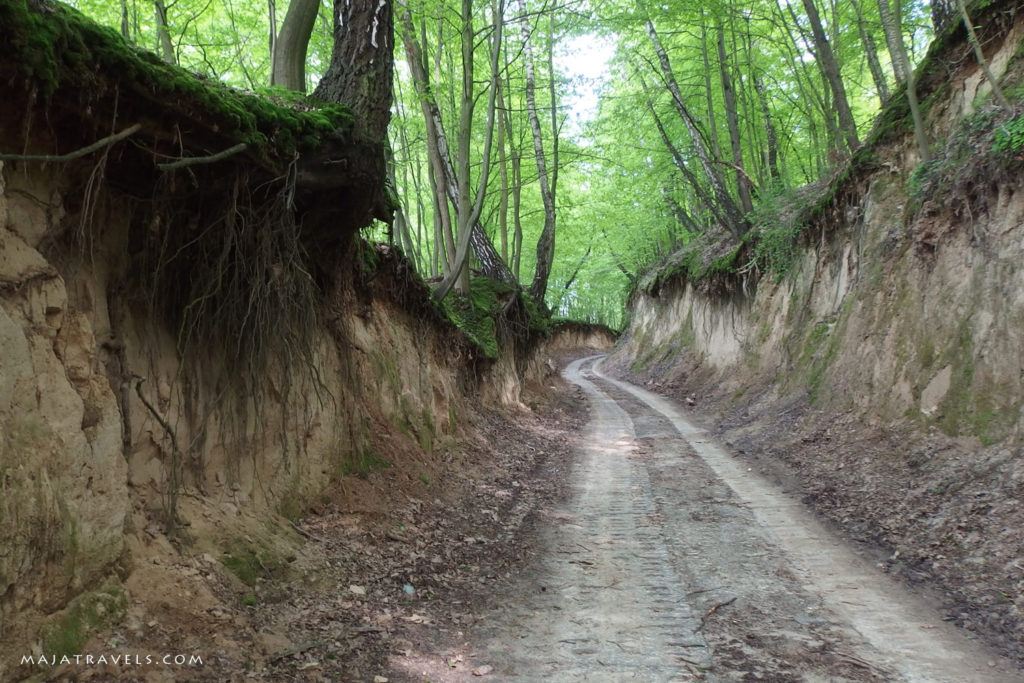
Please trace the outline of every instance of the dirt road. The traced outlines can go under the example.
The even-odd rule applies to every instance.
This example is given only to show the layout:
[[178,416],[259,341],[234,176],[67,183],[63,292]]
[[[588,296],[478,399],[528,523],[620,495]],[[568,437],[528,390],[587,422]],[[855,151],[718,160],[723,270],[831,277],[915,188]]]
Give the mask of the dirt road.
[[639,388],[603,376],[594,357],[572,362],[564,375],[584,390],[593,408],[583,451],[573,474],[573,495],[539,527],[545,552],[509,594],[508,604],[486,618],[474,635],[475,661],[488,661],[493,677],[524,680],[587,681],[764,680],[846,681],[883,680],[972,682],[1024,680],[1020,673],[943,622],[942,616],[841,543],[804,511],[803,507],[749,471],[687,419],[677,405]]

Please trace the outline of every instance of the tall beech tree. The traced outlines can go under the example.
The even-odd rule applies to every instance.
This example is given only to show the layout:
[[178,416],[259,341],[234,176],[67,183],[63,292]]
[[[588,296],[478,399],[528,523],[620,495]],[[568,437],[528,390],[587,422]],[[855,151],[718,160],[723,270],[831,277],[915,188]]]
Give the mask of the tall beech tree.
[[929,136],[925,128],[918,100],[916,79],[914,71],[909,61],[900,26],[899,0],[896,0],[896,13],[891,12],[888,0],[878,0],[879,12],[897,79],[905,84],[906,95],[912,118],[915,135],[922,161],[928,161],[931,157]]
[[555,247],[555,189],[549,178],[544,151],[543,138],[536,103],[536,78],[531,35],[531,27],[526,7],[525,0],[517,0],[520,12],[521,38],[525,64],[525,93],[527,112],[532,136],[538,176],[538,180],[544,213],[544,225],[537,243],[535,271],[530,293],[538,303],[543,303],[551,270]]
[[856,123],[847,97],[845,85],[832,45],[826,35],[814,0],[801,0],[812,32],[815,57],[830,88],[833,102],[847,147],[851,153],[860,146]]
[[645,23],[647,33],[655,51],[663,80],[671,96],[674,107],[689,134],[691,145],[699,161],[707,180],[711,187],[715,207],[721,218],[723,227],[737,239],[740,239],[749,227],[741,211],[727,189],[727,185],[696,121],[685,101],[665,49],[651,20],[647,19]]
[[[336,0],[329,9],[311,0],[131,0],[70,0],[132,41],[195,71],[257,91],[269,83],[298,91],[315,83],[315,98],[347,103],[356,111],[356,147],[348,172],[388,173],[397,193],[387,204],[396,209],[392,228],[376,227],[367,236],[392,238],[427,275],[438,275],[444,287],[467,291],[468,269],[514,285],[522,280],[539,300],[558,312],[614,322],[623,290],[650,261],[665,257],[698,234],[733,242],[747,232],[751,214],[761,215],[794,188],[818,179],[854,148],[887,94],[910,79],[932,16],[937,27],[964,19],[957,0],[800,1],[766,0],[647,4],[629,0],[567,5],[538,0],[519,0],[508,8],[487,0]],[[572,53],[582,46],[613,45],[598,107],[590,121],[564,110],[571,92],[587,89]],[[389,208],[381,198],[374,215],[387,219]],[[387,166],[384,132],[395,154]],[[909,99],[917,93],[912,79],[905,90]],[[925,158],[928,140],[923,134],[919,145]]]
[[[440,107],[432,91],[426,66],[409,7],[403,2],[400,26],[408,63],[427,127],[427,143],[435,180],[435,208],[445,229],[446,250],[448,255],[445,279],[436,291],[438,297],[443,298],[456,284],[460,293],[467,293],[469,284],[466,263],[470,246],[488,275],[499,281],[513,283],[515,279],[479,222],[490,166],[490,148],[495,118],[496,80],[500,53],[502,18],[500,3],[495,6],[490,64],[492,77],[487,106],[486,138],[481,173],[477,190],[471,197],[469,176],[473,114],[477,94],[474,90],[473,75],[474,34],[470,0],[463,0],[462,5],[460,34],[462,69],[462,86],[457,167],[453,164],[451,152]],[[456,240],[446,198],[455,206],[458,231],[458,244]]]
[[318,16],[320,5],[319,0],[291,0],[279,33],[273,42],[271,52],[271,69],[270,84],[291,90],[305,92],[306,88],[306,66],[308,45]]

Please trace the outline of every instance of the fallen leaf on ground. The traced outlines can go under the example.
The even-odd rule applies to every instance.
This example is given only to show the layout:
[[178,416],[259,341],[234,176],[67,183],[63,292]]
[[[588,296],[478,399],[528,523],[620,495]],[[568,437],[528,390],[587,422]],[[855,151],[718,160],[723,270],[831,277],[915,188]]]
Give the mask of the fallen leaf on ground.
[[414,615],[408,617],[404,617],[405,620],[415,623],[420,624],[424,624],[429,623],[429,618],[425,616],[417,614],[412,614]]

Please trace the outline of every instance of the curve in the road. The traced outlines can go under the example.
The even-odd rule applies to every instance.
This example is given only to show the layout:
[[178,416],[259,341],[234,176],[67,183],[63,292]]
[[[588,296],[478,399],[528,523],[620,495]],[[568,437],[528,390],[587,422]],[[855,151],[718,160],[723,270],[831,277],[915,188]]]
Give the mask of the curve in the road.
[[[703,429],[693,424],[674,402],[636,386],[604,375],[597,366],[600,357],[591,357],[594,375],[608,385],[631,395],[667,419],[682,438],[716,474],[749,508],[761,529],[787,558],[806,589],[820,596],[823,603],[870,643],[871,651],[857,654],[862,658],[907,681],[934,682],[1003,682],[1024,680],[1017,671],[943,621],[939,613],[857,555],[818,522],[807,509],[737,461]],[[578,381],[571,370],[567,375],[573,381]]]

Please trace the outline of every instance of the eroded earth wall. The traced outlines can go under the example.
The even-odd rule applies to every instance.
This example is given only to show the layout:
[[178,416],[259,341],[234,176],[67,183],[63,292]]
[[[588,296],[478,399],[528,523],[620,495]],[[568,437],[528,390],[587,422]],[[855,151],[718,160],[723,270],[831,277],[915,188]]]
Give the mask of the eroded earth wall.
[[[752,252],[741,250],[731,272],[706,278],[666,277],[660,286],[637,291],[632,300],[630,325],[618,350],[605,365],[688,403],[733,450],[792,490],[876,556],[881,569],[938,589],[949,619],[976,632],[1021,662],[1024,627],[1024,522],[1019,503],[1024,491],[1024,414],[1024,199],[1019,158],[992,159],[993,136],[978,133],[999,110],[991,105],[990,89],[962,36],[925,67],[922,96],[939,156],[935,166],[922,168],[909,125],[875,135],[876,144],[858,154],[849,169],[840,169],[804,233],[787,274],[761,273]],[[988,62],[1008,90],[1021,82],[1020,52],[1024,23],[1015,3],[1000,3],[984,24],[994,28],[984,40]]]
[[[875,147],[871,163],[834,186],[834,195],[811,225],[786,277],[762,276],[751,266],[732,276],[727,288],[714,289],[679,278],[652,294],[638,290],[632,303],[630,329],[621,352],[641,371],[683,350],[701,370],[738,392],[756,377],[776,383],[781,392],[807,391],[817,405],[856,410],[867,418],[891,423],[906,420],[953,435],[973,436],[985,444],[1000,441],[1019,443],[1024,432],[1024,221],[1024,194],[1020,190],[1019,165],[1000,177],[978,179],[958,198],[955,189],[922,202],[911,195],[912,172],[919,166],[919,152],[908,135]],[[954,131],[957,122],[990,106],[990,87],[975,62],[960,63],[949,82],[931,99],[929,127],[939,144]],[[1020,48],[1024,25],[1019,15],[988,46],[990,66],[1002,77]]]
[[[75,653],[92,628],[122,615],[133,591],[148,590],[137,568],[157,548],[168,557],[177,547],[222,558],[224,552],[247,552],[261,562],[263,538],[282,533],[273,519],[296,518],[324,489],[348,475],[365,475],[386,466],[415,481],[416,462],[402,462],[402,452],[430,457],[453,447],[460,418],[480,399],[518,404],[524,377],[542,366],[531,348],[506,348],[502,356],[523,362],[492,362],[438,311],[425,287],[395,250],[353,240],[325,282],[306,353],[276,353],[239,383],[202,354],[183,364],[175,329],[147,304],[147,292],[138,290],[127,246],[140,220],[136,202],[103,185],[89,195],[88,219],[80,201],[82,176],[59,164],[7,163],[0,172],[0,597],[0,681],[12,677],[23,654]],[[250,340],[238,339],[237,353],[244,355]]]

